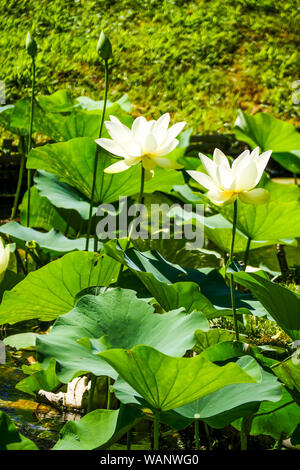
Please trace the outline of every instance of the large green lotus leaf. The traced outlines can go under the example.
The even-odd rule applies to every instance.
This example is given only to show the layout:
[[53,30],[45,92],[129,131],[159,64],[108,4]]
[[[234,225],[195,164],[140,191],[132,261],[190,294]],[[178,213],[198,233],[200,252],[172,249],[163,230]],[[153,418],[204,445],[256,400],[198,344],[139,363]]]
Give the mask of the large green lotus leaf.
[[[82,308],[86,315],[89,311],[93,312],[98,311],[99,316],[98,321],[111,347],[122,348],[126,349],[141,344],[149,345],[167,354],[180,356],[193,347],[195,343],[194,331],[198,328],[204,331],[208,331],[209,327],[208,321],[203,314],[196,312],[187,315],[183,309],[179,309],[162,314],[153,314],[153,307],[138,299],[134,291],[116,289],[95,297],[92,296],[86,297],[85,304]],[[116,307],[120,302],[121,308],[115,313]]]
[[251,290],[251,291],[282,329],[294,340],[300,339],[300,297],[292,291],[261,276],[254,273],[239,272],[233,274],[235,281],[247,288]]
[[[80,235],[78,234],[86,233],[87,225],[87,221],[82,218],[78,211],[72,209],[57,207],[54,206],[47,197],[41,196],[36,186],[32,186],[30,190],[31,194],[30,215],[30,227],[40,229],[47,231],[54,229],[67,235],[74,239]],[[27,204],[28,192],[26,192],[20,206],[20,221],[23,226],[26,226]],[[91,233],[95,232],[95,222],[93,219],[92,224]],[[74,203],[74,208],[76,205],[76,200]]]
[[[100,124],[102,112],[98,109],[88,110],[73,106],[70,112],[58,112],[59,105],[54,105],[53,94],[51,100],[45,96],[37,97],[35,102],[34,113],[33,130],[45,135],[56,141],[66,141],[78,137],[89,137],[96,139],[99,135]],[[17,102],[13,110],[11,118],[11,126],[17,128],[24,127],[29,130],[30,112],[31,107],[29,98],[23,98]],[[127,125],[131,123],[133,119],[129,116],[125,116],[117,114],[121,109],[119,105],[115,103],[105,110],[105,119],[109,119],[110,114],[116,115],[123,123]],[[105,127],[102,132],[102,137],[109,137]]]
[[[83,109],[89,110],[93,110],[97,109],[102,110],[104,105],[104,101],[102,100],[96,101],[88,97],[84,96],[81,96],[75,99],[77,104],[76,106],[80,106]],[[111,101],[107,100],[106,106],[110,113],[111,115],[111,111],[110,109],[114,104],[119,106],[123,111],[129,112],[131,108],[131,104],[129,99],[128,94],[124,94],[116,103],[112,103]]]
[[[274,375],[260,368],[262,380],[258,383],[238,384],[229,385],[196,401],[177,409],[176,412],[188,418],[197,418],[205,421],[213,427],[222,428],[226,426],[236,419],[245,416],[252,415],[258,409],[260,402],[266,401],[277,402],[282,398],[282,386]],[[247,367],[252,366],[251,362],[258,365],[253,357],[245,356],[235,362],[247,372]]]
[[[90,203],[87,197],[84,196],[81,192],[65,183],[60,182],[56,176],[44,171],[38,171],[34,178],[35,185],[42,197],[46,197],[51,203],[55,207],[77,211],[81,217],[85,220],[89,218],[90,207]],[[93,208],[93,215],[97,210],[96,206]]]
[[[253,240],[259,241],[272,240],[272,241],[290,238],[295,238],[300,236],[300,189],[295,185],[291,185],[276,183],[268,180],[263,187],[270,191],[270,201],[266,204],[257,206],[249,204],[245,204],[238,200],[238,213],[237,228],[245,235]],[[233,215],[233,204],[218,208],[226,218],[232,221]]]
[[37,98],[39,105],[46,111],[52,113],[68,113],[72,111],[75,105],[78,105],[77,100],[74,99],[68,91],[64,89],[61,89],[49,95],[38,95]]
[[[32,186],[30,190],[31,195],[30,214],[30,226],[36,228],[43,229],[41,230],[49,231],[53,228],[63,233],[67,230],[67,222],[59,213],[56,207],[53,206],[46,197],[41,197],[36,187]],[[26,192],[19,207],[20,211],[20,221],[23,226],[26,226],[27,203],[28,197],[28,193]],[[72,227],[69,227],[69,234],[76,237],[76,233]]]
[[[66,237],[55,229],[53,229],[46,233],[27,227],[22,226],[16,222],[12,221],[0,227],[0,233],[9,235],[10,238],[16,243],[18,247],[25,249],[26,242],[30,241],[34,241],[47,252],[50,251],[57,254],[70,252],[76,250],[84,250],[85,248],[86,239],[82,238],[71,240]],[[93,239],[90,243],[90,249],[93,250],[94,242]]]
[[[278,401],[274,403],[270,402],[263,402],[254,416],[251,427],[250,435],[268,435],[277,440],[281,438],[285,439],[293,433],[300,421],[300,408],[293,400],[292,396],[283,388],[282,398]],[[241,419],[232,423],[233,426],[239,430],[241,429]]]
[[39,450],[35,443],[30,440],[19,433],[16,427],[13,422],[7,414],[0,410],[0,450]]
[[[67,142],[46,145],[32,150],[28,156],[27,167],[33,169],[40,169],[56,175],[60,181],[66,183],[75,188],[88,198],[90,198],[92,188],[94,159],[97,145],[92,138],[80,138],[72,139]],[[103,204],[115,201],[121,196],[130,196],[139,192],[140,184],[140,170],[139,165],[135,165],[124,172],[114,175],[108,174],[104,174],[102,197],[100,199],[100,183],[101,173],[100,169],[97,176],[95,200],[98,203],[102,199]],[[152,192],[156,190],[165,191],[170,191],[175,184],[180,184],[183,180],[181,173],[174,170],[165,170],[160,168],[156,168],[154,178],[145,183],[145,192]],[[105,168],[117,160],[101,149],[99,150],[99,160],[104,160],[103,164]]]
[[280,120],[266,113],[258,113],[254,116],[249,115],[241,110],[239,110],[237,119],[235,123],[235,134],[236,138],[249,144],[252,149],[259,146],[261,151],[272,150],[272,157],[276,160],[284,167],[290,171],[296,173],[300,171],[300,135],[294,126],[286,122]]
[[12,289],[4,294],[2,303],[0,307],[0,324],[8,323],[13,324],[25,320],[36,318],[45,321],[52,320],[67,312],[73,307],[76,294],[83,289],[89,286],[99,285],[106,286],[110,285],[116,278],[119,271],[119,264],[113,261],[107,256],[94,253],[84,252],[76,252],[66,254],[61,258],[50,263],[34,272],[29,273],[29,275]]
[[[221,213],[210,217],[204,217],[205,233],[209,239],[215,243],[215,245],[223,251],[228,253],[231,245],[232,231],[232,223],[223,217]],[[295,240],[286,238],[282,239],[261,241],[251,240],[250,250],[252,251],[259,248],[279,243],[292,245],[295,244]],[[234,253],[244,252],[246,249],[248,239],[247,235],[238,230],[237,229],[234,248]]]
[[24,278],[24,273],[16,273],[16,272],[9,269],[7,269],[2,280],[1,279],[0,288],[0,301],[2,301],[2,298],[5,291],[11,289],[19,282]]
[[300,367],[299,352],[296,351],[291,357],[281,362],[282,363],[275,364],[272,368],[273,371],[286,386],[300,407]]
[[[200,293],[196,290],[195,286],[189,286],[193,292],[193,297],[198,304],[197,308],[204,312],[209,317],[213,318],[224,315],[228,315],[232,314],[231,303],[230,290],[220,273],[216,270],[211,268],[197,269],[185,268],[179,265],[172,264],[164,259],[161,254],[155,251],[143,252],[131,248],[124,253],[119,245],[113,241],[109,241],[104,246],[105,252],[121,263],[125,263],[139,278],[155,298],[164,305],[169,301],[165,296],[169,292],[173,292],[170,296],[170,300],[182,289],[181,286],[175,288],[167,287],[163,284],[167,285],[186,282],[196,284],[200,287]],[[240,313],[253,313],[257,316],[266,316],[267,312],[259,302],[253,299],[252,295],[241,293],[236,290],[236,305]],[[184,295],[183,299],[188,302],[187,309],[191,303]],[[172,308],[177,308],[179,305],[172,304]]]
[[248,383],[257,381],[235,364],[231,363],[223,367],[219,367],[199,356],[188,358],[171,357],[164,354],[151,347],[141,345],[129,350],[119,349],[110,349],[98,354],[109,363],[128,384],[132,387],[156,410],[167,411],[184,405],[202,397],[232,383]]
[[68,421],[60,432],[60,438],[52,450],[69,450],[67,451],[101,449],[110,447],[113,443],[117,441],[127,432],[143,418],[143,413],[139,410],[132,407],[121,405],[120,409],[116,410],[105,410],[99,409],[89,413],[78,421]]
[[[163,314],[155,314],[153,307],[143,300],[138,299],[134,291],[117,288],[108,290],[98,296],[88,295],[81,297],[76,306],[72,311],[58,318],[49,334],[38,336],[37,345],[38,359],[45,365],[51,357],[55,357],[58,365],[58,376],[65,383],[76,375],[84,367],[94,367],[86,370],[99,376],[99,367],[104,365],[108,368],[107,364],[96,355],[100,351],[109,346],[115,348],[129,348],[141,344],[150,345],[170,355],[182,355],[195,344],[194,331],[198,328],[208,331],[208,323],[206,319],[201,313],[197,312],[188,315],[180,309]],[[105,342],[99,340],[105,335]]]
[[33,347],[35,347],[36,340],[37,334],[32,332],[28,332],[24,333],[20,333],[13,335],[8,336],[3,340],[4,344],[13,348],[18,349],[25,349]]

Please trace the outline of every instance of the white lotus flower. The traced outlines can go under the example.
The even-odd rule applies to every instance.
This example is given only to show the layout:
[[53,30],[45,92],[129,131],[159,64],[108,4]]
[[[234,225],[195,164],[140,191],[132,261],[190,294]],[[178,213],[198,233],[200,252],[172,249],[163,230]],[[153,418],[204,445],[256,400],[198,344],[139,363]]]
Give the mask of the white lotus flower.
[[6,245],[5,248],[1,239],[0,240],[0,280],[8,266],[10,254],[10,245]]
[[248,149],[235,159],[231,168],[227,158],[221,150],[215,149],[212,160],[206,156],[200,153],[199,156],[205,169],[207,174],[196,171],[187,171],[188,174],[200,184],[208,190],[207,196],[213,203],[218,204],[229,203],[233,202],[238,198],[243,202],[249,204],[263,204],[267,202],[269,198],[269,192],[262,188],[255,188],[261,178],[272,152],[271,150],[265,152],[260,155],[258,146],[251,153]]
[[185,126],[186,122],[181,122],[174,125],[168,129],[170,117],[168,112],[156,120],[147,121],[144,117],[139,117],[135,119],[130,129],[124,125],[114,116],[110,116],[111,121],[106,121],[105,124],[107,130],[112,139],[102,138],[95,140],[96,143],[112,154],[124,158],[103,170],[107,173],[116,173],[124,171],[130,167],[141,162],[145,169],[152,171],[156,165],[165,168],[171,168],[176,169],[183,168],[183,166],[170,159],[163,157],[171,152],[177,146],[179,142],[176,138]]

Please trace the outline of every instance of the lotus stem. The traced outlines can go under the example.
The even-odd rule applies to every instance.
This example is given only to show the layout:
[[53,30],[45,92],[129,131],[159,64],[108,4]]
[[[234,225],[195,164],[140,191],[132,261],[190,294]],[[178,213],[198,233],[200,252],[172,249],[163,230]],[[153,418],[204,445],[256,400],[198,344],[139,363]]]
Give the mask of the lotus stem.
[[241,444],[241,450],[247,450],[248,446],[248,436],[251,430],[252,420],[253,422],[253,416],[247,416],[242,419],[241,430],[240,438]]
[[248,260],[249,255],[250,247],[252,240],[250,237],[248,237],[247,242],[244,258],[244,270],[246,271]]
[[196,450],[200,450],[200,444],[199,427],[199,421],[200,420],[196,419],[194,421],[194,428],[195,444]]
[[293,173],[294,180],[294,184],[297,185],[298,185],[298,182],[297,175],[298,177],[297,173]]
[[[28,144],[28,154],[29,154],[32,148],[32,135],[33,125],[34,107],[35,85],[35,59],[33,55],[32,60],[32,83],[31,98],[30,121],[29,127]],[[31,176],[31,171],[29,168],[27,171],[27,186],[28,196],[27,203],[26,226],[29,227],[30,225],[30,198]]]
[[17,186],[15,195],[14,200],[14,202],[11,215],[11,219],[15,219],[18,206],[23,177],[25,165],[26,158],[25,139],[22,135],[20,141],[20,150],[21,158],[19,172]]
[[127,450],[131,450],[131,431],[130,429],[127,433],[127,437],[126,435],[127,439],[126,446]]
[[[237,342],[239,339],[239,334],[237,316],[236,312],[235,291],[235,286],[232,273],[229,275],[230,283],[231,300],[232,308],[234,325],[236,337]],[[233,225],[232,226],[232,239],[231,243],[230,256],[229,260],[231,265],[233,260],[234,246],[236,232],[237,216],[237,199],[234,203]]]
[[93,402],[94,394],[96,383],[97,378],[96,377],[94,374],[91,374],[91,385],[88,397],[88,407],[87,411],[88,413],[92,411],[93,406]]
[[111,406],[111,393],[110,389],[111,381],[109,375],[107,378],[107,410],[110,410]]
[[209,428],[206,422],[202,423],[204,424],[204,428],[208,444],[208,446],[209,450],[212,450],[212,444],[210,434]]
[[[94,203],[97,174],[100,147],[97,144],[97,147],[94,162],[93,179],[90,206],[87,233],[86,244],[85,249],[88,250],[89,246],[89,241],[91,230],[92,219],[92,215]],[[99,133],[99,138],[101,138],[102,134],[106,108],[107,103],[108,85],[109,76],[108,69],[108,59],[104,59],[105,69],[105,82],[104,101]],[[103,176],[104,167],[104,163],[102,158],[101,165],[101,170],[100,175],[101,173],[100,192],[100,201],[102,197],[103,183],[104,174]]]
[[153,446],[153,450],[159,450],[159,420],[160,414],[159,416],[159,411],[155,411],[154,418],[154,437]]

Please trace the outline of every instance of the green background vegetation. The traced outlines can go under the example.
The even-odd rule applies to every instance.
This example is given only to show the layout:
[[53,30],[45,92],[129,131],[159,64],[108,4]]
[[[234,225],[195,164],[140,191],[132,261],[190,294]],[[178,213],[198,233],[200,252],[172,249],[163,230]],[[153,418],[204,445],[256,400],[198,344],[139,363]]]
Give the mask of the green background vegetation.
[[6,82],[8,103],[29,94],[30,80],[29,66],[30,60],[25,51],[25,40],[28,29],[33,28],[40,50],[37,60],[38,92],[50,93],[60,88],[67,88],[76,96],[85,94],[95,99],[102,98],[104,76],[103,69],[96,52],[96,44],[102,28],[111,39],[115,58],[111,64],[111,83],[110,98],[115,100],[127,91],[134,106],[133,113],[156,117],[169,110],[176,120],[187,120],[196,132],[224,132],[234,124],[238,106],[249,112],[265,111],[296,124],[299,107],[292,105],[292,83],[299,78],[300,52],[300,3],[293,0],[213,0],[209,1],[159,0],[57,0],[53,1],[15,0],[0,0],[0,47],[0,79]]

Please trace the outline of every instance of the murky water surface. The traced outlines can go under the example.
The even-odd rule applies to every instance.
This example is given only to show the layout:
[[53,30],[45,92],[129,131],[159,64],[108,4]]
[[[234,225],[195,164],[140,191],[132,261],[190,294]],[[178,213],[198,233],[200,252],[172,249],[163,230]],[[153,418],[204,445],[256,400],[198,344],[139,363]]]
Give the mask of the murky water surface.
[[62,413],[51,407],[43,405],[38,405],[34,398],[16,389],[15,385],[26,376],[23,373],[20,369],[7,365],[0,365],[0,409],[9,415],[22,434],[35,442],[40,449],[49,449],[54,445],[58,438],[58,433],[65,422],[71,419],[79,419],[78,415],[71,413]]

